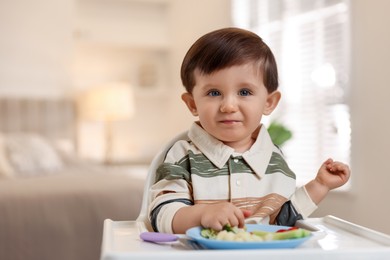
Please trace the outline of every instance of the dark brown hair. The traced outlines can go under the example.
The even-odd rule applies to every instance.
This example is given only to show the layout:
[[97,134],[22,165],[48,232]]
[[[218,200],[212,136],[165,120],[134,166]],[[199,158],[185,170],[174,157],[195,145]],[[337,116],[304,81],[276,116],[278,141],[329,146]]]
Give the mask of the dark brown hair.
[[190,48],[184,58],[181,68],[181,76],[182,82],[188,93],[191,93],[195,84],[194,72],[197,68],[201,73],[208,75],[216,71],[236,65],[240,65],[252,62],[259,64],[259,68],[263,75],[263,82],[269,93],[275,91],[278,87],[278,75],[276,62],[273,54],[270,49],[257,34],[243,29],[235,28],[224,28],[208,33],[197,40]]

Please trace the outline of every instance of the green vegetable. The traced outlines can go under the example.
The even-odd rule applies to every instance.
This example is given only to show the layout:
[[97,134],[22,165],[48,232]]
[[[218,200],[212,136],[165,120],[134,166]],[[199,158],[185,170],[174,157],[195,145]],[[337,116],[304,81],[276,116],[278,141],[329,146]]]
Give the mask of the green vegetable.
[[282,232],[274,233],[273,238],[274,240],[278,240],[293,239],[302,238],[310,235],[310,231],[304,230],[306,229],[299,229],[301,228],[293,230]]
[[217,231],[213,229],[207,228],[203,228],[201,231],[201,236],[205,238],[214,239],[217,237],[218,231]]
[[251,232],[256,235],[265,238],[265,237],[269,238],[264,240],[281,240],[292,239],[303,238],[310,235],[312,233],[309,231],[304,229],[298,228],[299,229],[288,230],[290,231],[278,232],[270,232],[256,230]]
[[[287,229],[279,230],[275,232],[270,232],[259,230],[255,230],[250,233],[256,236],[261,237],[263,241],[281,240],[292,239],[303,238],[308,236],[312,233],[310,231],[303,229],[294,227]],[[205,238],[212,239],[217,239],[218,233],[220,232],[210,228],[203,228],[201,231],[201,236]],[[234,234],[241,234],[246,232],[246,228],[240,229],[237,227],[232,227],[229,225],[225,225],[223,228],[224,231],[230,232]]]
[[227,224],[223,226],[223,230],[225,230],[229,232],[234,232],[233,228],[229,225],[231,224]]
[[[224,224],[223,230],[225,230],[229,232],[238,233],[240,230],[237,226],[231,227],[230,224],[226,224],[225,226]],[[244,230],[246,230],[245,227]]]
[[[215,239],[219,233],[220,232],[210,228],[203,228],[201,231],[201,236],[207,238],[211,239]],[[239,231],[238,227],[232,227],[228,224],[227,224],[223,226],[223,230],[225,230],[229,232],[235,233],[235,234]]]

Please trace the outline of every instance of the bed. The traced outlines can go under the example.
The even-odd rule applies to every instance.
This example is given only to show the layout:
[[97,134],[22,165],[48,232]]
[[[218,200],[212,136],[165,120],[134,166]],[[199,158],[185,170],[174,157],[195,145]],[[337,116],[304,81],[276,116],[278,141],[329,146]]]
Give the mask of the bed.
[[76,138],[76,110],[74,102],[69,99],[38,99],[0,98],[0,259],[19,259],[40,260],[51,259],[94,260],[99,259],[104,219],[108,218],[114,220],[134,220],[138,216],[142,200],[144,181],[147,167],[134,167],[134,172],[130,169],[125,172],[116,170],[115,168],[84,161],[75,156]]

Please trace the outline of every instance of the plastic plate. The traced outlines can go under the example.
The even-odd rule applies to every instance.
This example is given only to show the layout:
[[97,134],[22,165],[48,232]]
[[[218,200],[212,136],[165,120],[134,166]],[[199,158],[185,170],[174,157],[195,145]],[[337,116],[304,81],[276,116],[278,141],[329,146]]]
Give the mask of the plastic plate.
[[[280,249],[295,248],[303,243],[312,237],[312,235],[302,238],[282,240],[262,241],[226,241],[210,239],[202,237],[200,233],[202,228],[203,227],[195,227],[186,231],[186,235],[196,241],[203,246],[210,249]],[[248,232],[256,230],[266,231],[271,232],[275,232],[280,229],[285,229],[290,228],[285,226],[267,225],[251,224],[247,224],[246,227]]]

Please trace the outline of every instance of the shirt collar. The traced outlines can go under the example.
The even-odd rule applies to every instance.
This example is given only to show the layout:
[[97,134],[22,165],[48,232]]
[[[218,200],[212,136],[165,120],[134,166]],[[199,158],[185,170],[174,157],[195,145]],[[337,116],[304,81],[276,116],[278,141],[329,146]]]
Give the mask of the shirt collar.
[[189,137],[194,144],[213,164],[219,168],[222,168],[226,163],[234,151],[234,149],[226,145],[206,132],[198,123],[194,122],[191,127],[188,134]]
[[[191,127],[188,134],[189,137],[194,144],[213,164],[219,168],[223,167],[234,153],[234,149],[226,145],[206,132],[198,123],[194,122]],[[263,177],[271,157],[274,145],[273,144],[267,130],[263,125],[260,125],[254,133],[256,140],[250,149],[241,155],[246,162],[259,177]]]

